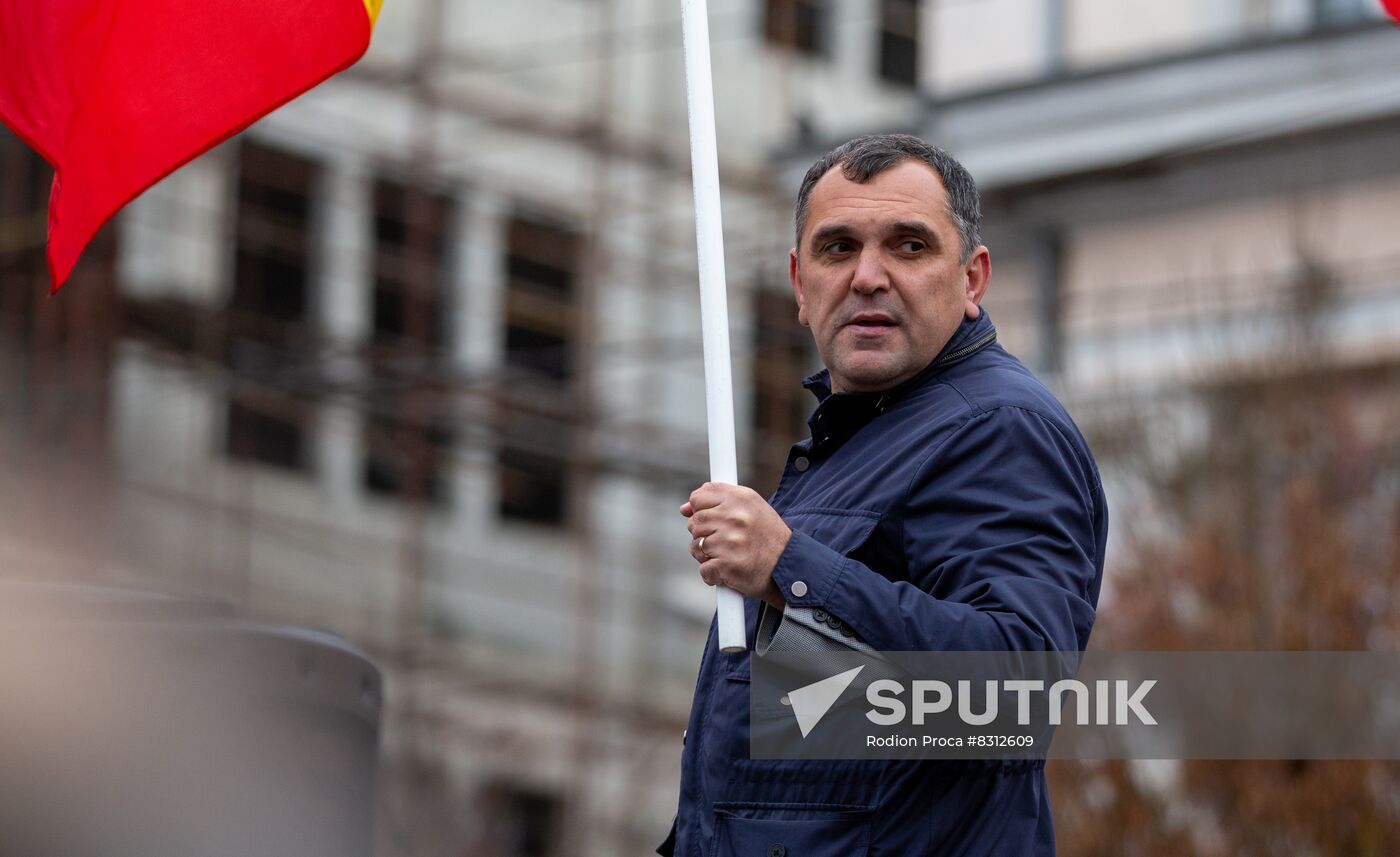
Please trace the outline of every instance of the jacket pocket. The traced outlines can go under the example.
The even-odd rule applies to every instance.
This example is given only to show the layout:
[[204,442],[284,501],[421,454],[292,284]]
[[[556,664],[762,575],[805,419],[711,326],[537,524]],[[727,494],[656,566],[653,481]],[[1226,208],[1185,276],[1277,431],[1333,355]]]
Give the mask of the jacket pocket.
[[871,837],[871,813],[867,811],[784,809],[738,806],[716,810],[715,857],[866,857]]
[[820,508],[809,508],[785,512],[782,517],[789,526],[808,535],[838,552],[848,556],[861,549],[871,537],[881,520],[881,513],[875,511]]

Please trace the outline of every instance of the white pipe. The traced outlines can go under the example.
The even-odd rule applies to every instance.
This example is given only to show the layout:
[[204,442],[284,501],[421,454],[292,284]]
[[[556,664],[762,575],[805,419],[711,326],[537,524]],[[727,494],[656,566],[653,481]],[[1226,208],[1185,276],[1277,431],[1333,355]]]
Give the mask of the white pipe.
[[[737,484],[737,468],[720,193],[706,0],[681,0],[683,40],[695,209],[711,482]],[[719,648],[726,653],[746,650],[743,597],[722,585],[716,588]]]

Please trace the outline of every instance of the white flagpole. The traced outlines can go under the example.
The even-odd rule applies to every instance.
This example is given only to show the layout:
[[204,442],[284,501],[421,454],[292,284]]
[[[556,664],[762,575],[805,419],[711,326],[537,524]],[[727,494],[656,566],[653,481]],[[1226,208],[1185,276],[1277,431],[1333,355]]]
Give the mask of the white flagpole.
[[[695,211],[711,481],[737,485],[737,468],[719,179],[706,0],[681,0],[683,39]],[[717,587],[718,641],[722,652],[737,652],[746,650],[743,597],[724,586]]]

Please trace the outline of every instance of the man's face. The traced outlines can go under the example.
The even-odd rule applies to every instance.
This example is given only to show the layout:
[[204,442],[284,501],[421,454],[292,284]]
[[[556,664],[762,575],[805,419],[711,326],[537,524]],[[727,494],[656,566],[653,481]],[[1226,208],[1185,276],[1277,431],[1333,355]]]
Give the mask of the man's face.
[[929,364],[953,334],[964,316],[975,319],[991,273],[987,248],[978,246],[966,263],[961,262],[959,238],[948,212],[945,190],[936,172],[919,161],[906,161],[861,184],[846,179],[839,164],[828,172],[814,185],[800,243],[791,254],[790,273],[799,308],[799,321],[810,327],[835,392],[868,392],[888,389],[912,377]]

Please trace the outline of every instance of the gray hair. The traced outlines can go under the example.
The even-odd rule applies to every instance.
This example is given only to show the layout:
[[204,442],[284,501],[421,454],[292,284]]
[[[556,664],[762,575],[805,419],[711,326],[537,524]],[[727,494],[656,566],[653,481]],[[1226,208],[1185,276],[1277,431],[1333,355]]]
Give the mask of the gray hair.
[[959,235],[962,262],[966,262],[980,242],[981,215],[980,198],[975,182],[969,172],[946,151],[908,134],[884,134],[862,136],[849,141],[825,154],[806,173],[798,194],[795,211],[796,238],[799,246],[809,211],[810,195],[817,181],[835,166],[840,165],[847,180],[863,184],[875,176],[908,160],[915,160],[927,165],[937,173],[945,190],[948,202],[948,213]]

